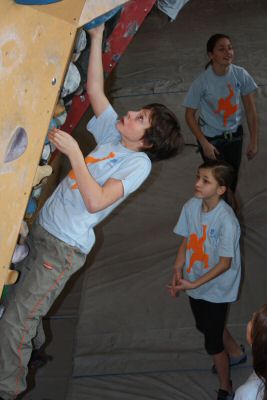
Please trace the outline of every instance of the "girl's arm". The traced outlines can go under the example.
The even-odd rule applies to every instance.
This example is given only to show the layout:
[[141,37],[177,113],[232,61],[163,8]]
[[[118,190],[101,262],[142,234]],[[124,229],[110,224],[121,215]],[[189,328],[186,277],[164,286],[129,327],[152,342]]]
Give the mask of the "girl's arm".
[[87,78],[87,92],[91,102],[92,107],[96,117],[102,114],[108,106],[109,102],[104,92],[104,78],[103,74],[102,53],[102,42],[103,38],[104,24],[99,26],[88,31],[90,35],[91,39],[91,43],[89,59]]
[[106,208],[122,197],[123,197],[124,192],[122,181],[110,178],[103,186],[99,185],[91,175],[86,166],[83,155],[76,140],[72,136],[65,132],[58,129],[52,129],[48,135],[49,139],[60,151],[68,156],[73,169],[78,187],[86,207],[90,213],[94,213]]
[[211,144],[205,137],[199,126],[196,118],[196,114],[197,110],[192,108],[187,107],[185,113],[185,118],[188,125],[190,129],[196,138],[200,143],[204,153],[207,158],[216,160],[216,155],[220,154],[216,147]]
[[187,239],[188,238],[184,237],[179,247],[176,258],[174,264],[174,271],[179,272],[181,272],[185,263],[186,257]]
[[187,237],[184,237],[180,246],[179,247],[176,258],[174,264],[173,271],[172,284],[168,286],[168,289],[172,297],[176,297],[177,292],[176,285],[179,284],[180,280],[181,280],[183,275],[182,273],[186,258]]
[[196,280],[192,282],[182,279],[180,281],[175,287],[176,290],[187,290],[194,289],[206,283],[222,274],[228,270],[231,266],[231,262],[232,258],[230,257],[220,257],[219,262],[209,271]]
[[242,95],[242,99],[246,115],[250,136],[250,141],[247,148],[246,153],[248,160],[250,160],[256,156],[258,149],[258,118],[256,110],[255,99],[254,93],[250,93],[250,94],[243,96]]

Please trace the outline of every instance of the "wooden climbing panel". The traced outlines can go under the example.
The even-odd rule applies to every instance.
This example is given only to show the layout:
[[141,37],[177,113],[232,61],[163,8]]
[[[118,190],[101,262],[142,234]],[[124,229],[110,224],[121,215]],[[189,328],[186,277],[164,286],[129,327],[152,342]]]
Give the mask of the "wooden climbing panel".
[[0,296],[4,283],[15,283],[16,273],[10,271],[9,267],[17,240],[20,227],[31,191],[34,177],[39,162],[48,128],[60,91],[69,62],[77,30],[81,25],[126,2],[117,0],[64,0],[53,4],[38,6],[20,5],[11,0],[1,0],[0,25],[0,90],[1,96],[0,119],[0,210],[1,214],[0,233]]

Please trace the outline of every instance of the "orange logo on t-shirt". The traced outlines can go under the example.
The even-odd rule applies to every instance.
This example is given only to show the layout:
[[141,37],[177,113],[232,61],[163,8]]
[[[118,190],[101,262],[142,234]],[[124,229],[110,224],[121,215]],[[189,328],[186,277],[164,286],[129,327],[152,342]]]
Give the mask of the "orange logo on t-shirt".
[[[93,164],[93,163],[97,163],[104,160],[110,159],[115,157],[115,153],[114,152],[110,152],[106,157],[100,158],[96,158],[92,156],[88,155],[85,159],[85,161],[86,165]],[[75,174],[73,170],[71,170],[68,175],[71,179],[76,180],[76,178]],[[71,186],[72,191],[73,190],[78,188],[78,187],[77,183],[76,183]]]
[[231,99],[234,95],[234,91],[231,85],[229,83],[228,85],[229,91],[229,95],[225,98],[220,98],[218,101],[218,106],[217,110],[213,111],[216,113],[224,112],[223,116],[224,122],[224,126],[227,126],[227,119],[236,112],[238,108],[238,104],[231,104]]
[[206,238],[206,232],[207,226],[202,224],[203,228],[203,236],[199,238],[198,237],[196,233],[192,233],[189,237],[189,240],[187,244],[187,248],[188,250],[192,250],[193,252],[190,258],[190,263],[187,269],[187,271],[189,274],[194,264],[197,260],[204,263],[204,268],[206,269],[209,267],[208,262],[208,258],[209,258],[208,254],[205,253],[204,249],[204,245]]

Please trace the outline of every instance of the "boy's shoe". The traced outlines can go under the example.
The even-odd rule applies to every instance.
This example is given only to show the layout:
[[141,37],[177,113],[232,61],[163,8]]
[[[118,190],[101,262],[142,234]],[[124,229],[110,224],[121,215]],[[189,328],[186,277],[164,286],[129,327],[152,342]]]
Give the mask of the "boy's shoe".
[[28,368],[31,369],[35,369],[43,367],[47,362],[52,360],[53,357],[45,354],[44,352],[37,349],[36,349],[32,351],[31,357],[28,364]]
[[235,393],[234,395],[234,393],[230,393],[227,391],[220,389],[219,388],[217,396],[217,400],[233,400],[234,398]]
[[[231,367],[236,366],[240,364],[245,363],[247,360],[247,355],[245,351],[244,345],[241,344],[240,347],[242,351],[242,354],[240,356],[236,357],[230,357],[229,360],[229,366]],[[212,373],[217,374],[217,371],[215,365],[213,365],[211,369]]]

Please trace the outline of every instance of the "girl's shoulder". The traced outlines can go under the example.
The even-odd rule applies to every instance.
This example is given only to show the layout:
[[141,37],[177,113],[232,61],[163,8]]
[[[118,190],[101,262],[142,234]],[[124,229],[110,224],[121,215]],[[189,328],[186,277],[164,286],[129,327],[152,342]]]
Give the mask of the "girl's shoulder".
[[190,87],[199,88],[201,88],[206,83],[207,79],[207,70],[204,70],[193,80]]
[[219,205],[220,203],[220,211],[223,217],[224,216],[226,218],[230,218],[230,219],[238,221],[235,213],[233,209],[225,200],[221,199]]
[[231,68],[232,70],[241,72],[246,71],[245,68],[242,67],[234,64],[231,64]]
[[217,219],[219,219],[222,228],[231,227],[231,229],[239,234],[240,234],[240,225],[236,215],[234,211],[230,205],[228,204],[222,199],[220,202],[220,207],[218,211]]
[[238,388],[235,393],[235,399],[238,400],[252,400],[259,399],[259,400],[263,398],[264,385],[262,380],[253,372],[250,376],[245,383]]
[[197,78],[198,81],[202,84],[206,84],[206,83],[210,78],[210,67],[207,68],[209,69],[206,69],[200,73],[198,77]]
[[190,198],[184,205],[184,208],[187,210],[192,211],[194,209],[199,209],[202,205],[202,199],[199,199],[195,197]]
[[240,80],[244,80],[247,77],[251,77],[247,70],[244,68],[240,66],[234,65],[236,64],[231,64],[231,74],[235,76],[236,78]]

